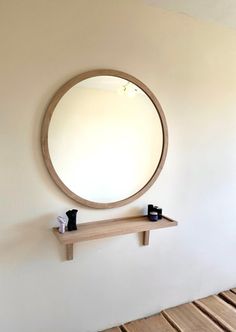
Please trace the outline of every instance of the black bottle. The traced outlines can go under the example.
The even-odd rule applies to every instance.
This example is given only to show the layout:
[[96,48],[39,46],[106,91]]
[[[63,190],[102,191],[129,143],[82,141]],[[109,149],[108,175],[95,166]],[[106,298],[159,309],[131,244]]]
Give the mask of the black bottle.
[[149,204],[148,207],[148,216],[150,221],[156,221],[160,219],[162,219],[162,209],[157,206],[155,206],[151,204]]
[[76,219],[76,217],[78,210],[74,209],[67,211],[66,214],[68,218],[67,230],[70,231],[77,230]]

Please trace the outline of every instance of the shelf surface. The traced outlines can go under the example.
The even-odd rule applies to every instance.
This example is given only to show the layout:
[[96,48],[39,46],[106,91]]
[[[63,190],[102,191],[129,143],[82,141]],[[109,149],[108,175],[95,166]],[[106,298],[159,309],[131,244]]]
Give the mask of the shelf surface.
[[61,243],[65,245],[72,244],[79,242],[102,238],[110,237],[120,235],[135,233],[144,232],[161,228],[172,227],[177,225],[177,222],[169,218],[164,216],[159,220],[155,222],[150,222],[147,216],[138,216],[132,217],[104,220],[86,223],[79,224],[77,225],[78,229],[75,231],[66,232],[63,234],[59,233],[58,228],[53,228],[53,232]]

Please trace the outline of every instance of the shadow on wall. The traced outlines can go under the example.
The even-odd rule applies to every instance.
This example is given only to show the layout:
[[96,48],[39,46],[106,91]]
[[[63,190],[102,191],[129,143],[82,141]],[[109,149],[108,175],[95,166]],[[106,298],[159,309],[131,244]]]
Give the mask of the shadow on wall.
[[57,251],[55,251],[55,247],[58,242],[52,232],[47,221],[55,219],[55,215],[50,214],[15,225],[11,225],[8,227],[2,228],[0,233],[0,262],[9,264],[9,260],[13,264],[17,264],[37,260],[37,262],[40,260],[46,261],[50,254],[56,253],[58,256],[58,251],[60,254],[60,259],[64,261],[64,252],[62,246],[58,243]]
[[[0,232],[0,263],[2,264],[11,262],[12,265],[22,264],[27,262],[40,261],[47,262],[50,257],[50,255],[55,262],[55,257],[61,261],[65,261],[65,247],[59,243],[52,231],[53,226],[57,225],[55,214],[48,214],[31,220],[12,225],[2,226]],[[129,210],[129,216],[142,215],[147,213],[146,208],[144,209],[134,207]],[[142,232],[137,235],[139,245],[142,246],[143,240],[143,234]],[[55,220],[54,225],[49,224],[49,220]],[[79,219],[77,223],[81,223]]]

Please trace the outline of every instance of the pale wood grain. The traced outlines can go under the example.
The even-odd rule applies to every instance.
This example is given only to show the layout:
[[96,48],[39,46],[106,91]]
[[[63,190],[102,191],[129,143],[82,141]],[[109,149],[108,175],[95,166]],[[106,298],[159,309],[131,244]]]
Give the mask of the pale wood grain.
[[161,314],[150,317],[139,320],[137,320],[126,324],[122,327],[128,332],[174,332],[176,331]]
[[226,301],[235,307],[236,307],[236,294],[230,291],[223,291],[225,292],[221,292],[219,295]]
[[179,331],[190,332],[211,332],[222,331],[222,329],[216,325],[213,321],[206,316],[198,309],[191,303],[182,305],[169,309],[163,311],[163,314],[168,321]]
[[[168,131],[165,116],[161,106],[159,102],[155,96],[146,85],[136,78],[124,72],[110,69],[99,69],[86,72],[78,75],[72,78],[59,88],[51,100],[46,110],[42,124],[41,135],[41,144],[43,157],[48,171],[56,185],[69,197],[75,201],[84,205],[94,208],[100,208],[102,209],[118,207],[129,203],[141,196],[151,187],[158,177],[163,167],[166,158],[168,145]],[[149,97],[155,108],[161,122],[163,143],[161,155],[159,162],[153,174],[147,183],[137,192],[123,200],[109,203],[99,203],[82,198],[68,188],[59,177],[53,165],[49,151],[48,134],[50,124],[53,113],[58,103],[65,93],[75,85],[80,82],[91,77],[100,76],[102,75],[119,77],[123,78],[137,85]]]
[[143,232],[163,228],[176,226],[177,222],[165,217],[160,220],[156,222],[150,222],[146,216],[137,216],[133,217],[130,217],[113,219],[79,224],[76,231],[65,232],[64,234],[59,233],[58,228],[53,228],[54,233],[58,239],[62,244],[68,244],[102,238],[110,237],[120,235]]
[[59,232],[58,228],[53,228],[53,232],[57,238],[62,244],[66,245],[66,260],[73,260],[73,245],[74,243],[115,236],[128,234],[135,233],[143,233],[143,245],[149,245],[149,234],[150,230],[152,230],[169,227],[176,226],[177,222],[165,216],[160,220],[156,222],[150,222],[146,216],[133,216],[135,217],[117,218],[118,219],[103,220],[94,222],[84,223],[77,225],[77,230],[73,231],[68,231],[63,234]]
[[198,307],[210,317],[224,328],[229,331],[236,331],[236,310],[230,305],[221,299],[217,296],[213,295],[215,296],[210,296],[206,298],[198,300],[194,302]]
[[149,245],[150,231],[146,231],[144,232],[143,233],[143,245]]
[[232,291],[232,292],[236,294],[236,288],[234,288],[230,290]]
[[66,259],[69,260],[73,260],[73,244],[67,244],[66,247]]

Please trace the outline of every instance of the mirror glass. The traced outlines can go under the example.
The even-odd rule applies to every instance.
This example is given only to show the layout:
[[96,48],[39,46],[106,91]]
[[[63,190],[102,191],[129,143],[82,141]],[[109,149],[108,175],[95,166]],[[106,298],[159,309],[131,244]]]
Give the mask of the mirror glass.
[[141,191],[155,174],[163,156],[163,121],[154,103],[141,87],[127,79],[111,75],[99,75],[94,77],[89,77],[74,84],[53,103],[53,110],[48,125],[47,145],[50,163],[50,167],[56,175],[66,191],[71,192],[73,196],[89,202],[93,202],[103,205],[123,201]]

